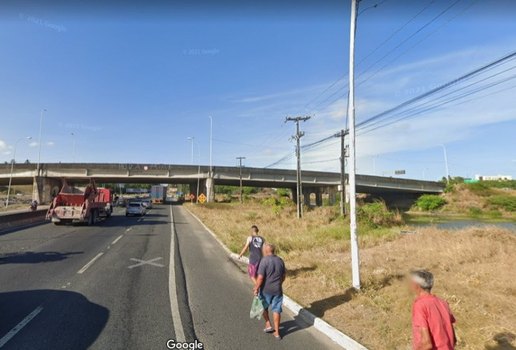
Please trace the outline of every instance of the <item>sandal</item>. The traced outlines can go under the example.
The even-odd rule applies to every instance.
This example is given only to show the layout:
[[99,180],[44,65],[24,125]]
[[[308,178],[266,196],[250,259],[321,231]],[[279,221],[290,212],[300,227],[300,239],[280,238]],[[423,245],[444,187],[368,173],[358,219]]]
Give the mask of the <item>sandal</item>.
[[269,328],[266,328],[262,331],[265,333],[269,333],[267,334],[272,333],[274,332],[274,328],[272,327],[267,327]]

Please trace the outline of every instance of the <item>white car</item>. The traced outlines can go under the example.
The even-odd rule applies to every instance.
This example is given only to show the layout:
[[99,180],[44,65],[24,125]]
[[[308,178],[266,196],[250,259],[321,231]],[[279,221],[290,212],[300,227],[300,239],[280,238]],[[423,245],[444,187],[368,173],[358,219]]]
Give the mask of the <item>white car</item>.
[[142,202],[143,206],[147,209],[152,209],[152,200],[148,199],[146,199],[142,200]]
[[142,202],[129,202],[126,207],[126,216],[135,215],[143,216],[145,214],[146,210]]

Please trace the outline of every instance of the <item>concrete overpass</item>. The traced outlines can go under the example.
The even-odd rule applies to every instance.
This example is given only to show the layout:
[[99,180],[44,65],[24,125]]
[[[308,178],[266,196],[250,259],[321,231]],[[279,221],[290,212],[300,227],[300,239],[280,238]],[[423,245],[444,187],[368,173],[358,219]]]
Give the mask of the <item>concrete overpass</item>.
[[[193,194],[197,192],[197,182],[200,186],[199,193],[205,193],[210,201],[214,197],[214,185],[239,185],[240,167],[214,166],[211,172],[208,166],[179,165],[157,164],[119,164],[97,163],[47,163],[40,165],[39,171],[35,164],[15,164],[12,179],[13,185],[34,184],[34,198],[38,199],[41,204],[49,201],[53,192],[60,187],[62,178],[66,178],[71,182],[94,178],[97,182],[120,183],[188,184]],[[388,202],[398,201],[405,198],[411,200],[422,194],[429,193],[440,193],[444,190],[442,184],[436,182],[363,175],[357,175],[357,192],[370,194],[384,199]],[[296,171],[287,169],[269,169],[244,167],[242,170],[244,186],[282,188],[291,188],[295,193],[296,185]],[[335,196],[340,180],[340,174],[332,172],[310,171],[302,171],[303,193],[305,200],[309,199],[311,194],[315,194],[317,204],[322,203],[322,192],[330,194],[330,200]],[[0,185],[7,185],[10,177],[10,164],[0,165]]]

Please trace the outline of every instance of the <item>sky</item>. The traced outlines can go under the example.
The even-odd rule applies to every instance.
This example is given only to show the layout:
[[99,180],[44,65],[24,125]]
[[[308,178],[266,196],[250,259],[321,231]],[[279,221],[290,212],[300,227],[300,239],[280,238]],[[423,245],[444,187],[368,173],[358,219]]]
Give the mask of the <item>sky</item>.
[[[309,144],[346,128],[350,1],[228,1],[180,1],[78,2],[27,2],[3,1],[0,7],[0,162],[10,162],[16,149],[16,162],[38,161],[40,119],[42,112],[41,162],[173,163],[192,164],[191,142],[187,138],[194,137],[193,163],[209,164],[210,116],[213,122],[213,165],[236,165],[236,157],[245,156],[245,166],[266,167],[289,154],[286,160],[273,166],[280,168],[294,168],[294,124],[284,122],[286,116],[313,116],[300,126],[305,133],[301,143]],[[356,49],[356,118],[359,123],[516,50],[516,23],[511,16],[516,6],[511,1],[495,0],[362,0],[358,11]],[[516,59],[490,71],[497,77],[478,76],[486,82],[504,80],[495,86],[481,90],[470,98],[427,111],[412,118],[357,136],[358,173],[393,176],[395,170],[405,170],[405,178],[436,180],[445,175],[444,152],[446,148],[451,176],[516,175],[516,69]],[[339,171],[340,140],[336,139],[302,151],[303,169]]]

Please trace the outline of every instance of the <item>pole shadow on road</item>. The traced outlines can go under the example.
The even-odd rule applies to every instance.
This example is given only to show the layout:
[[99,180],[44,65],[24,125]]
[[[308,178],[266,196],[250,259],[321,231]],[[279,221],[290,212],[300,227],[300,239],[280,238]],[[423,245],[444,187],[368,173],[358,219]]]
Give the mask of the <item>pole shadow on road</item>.
[[288,320],[282,323],[280,327],[284,336],[286,336],[297,331],[313,326],[316,317],[322,318],[326,311],[330,310],[351,300],[356,291],[352,288],[349,288],[343,293],[319,300],[311,303],[310,307],[301,309],[298,316],[297,314],[293,320]]
[[0,254],[0,265],[7,264],[31,264],[60,261],[66,259],[72,255],[81,254],[84,252],[55,252],[51,251],[43,252],[38,252],[26,251],[28,252],[16,253],[8,253]]
[[41,308],[40,312],[6,343],[2,349],[50,349],[57,350],[72,349],[77,350],[88,349],[95,341],[104,329],[109,317],[109,310],[102,306],[91,302],[84,296],[77,292],[54,290],[28,290],[26,291],[19,291],[0,293],[0,337],[3,337],[11,330],[36,309]]

